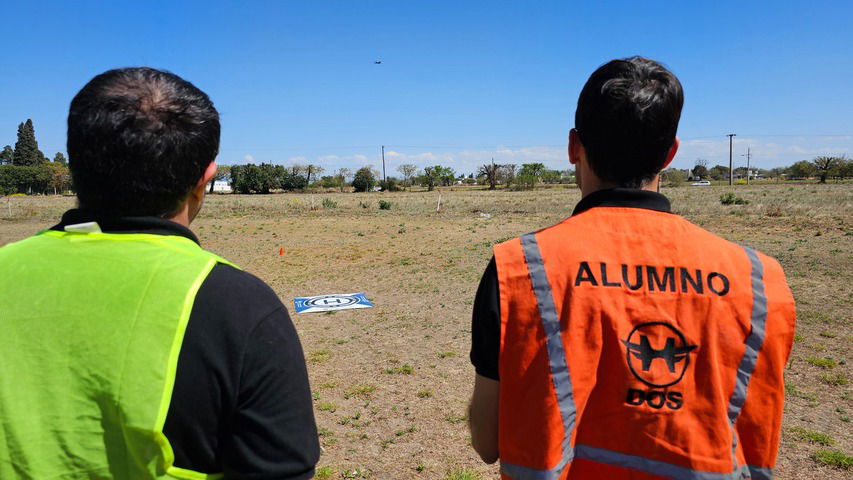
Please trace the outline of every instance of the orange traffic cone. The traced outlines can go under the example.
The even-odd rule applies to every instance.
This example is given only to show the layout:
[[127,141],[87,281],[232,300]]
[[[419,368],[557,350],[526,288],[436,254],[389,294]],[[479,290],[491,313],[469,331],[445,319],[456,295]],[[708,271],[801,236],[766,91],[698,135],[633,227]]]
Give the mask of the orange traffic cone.
[[282,256],[284,256],[284,249],[282,246],[279,251],[279,255]]

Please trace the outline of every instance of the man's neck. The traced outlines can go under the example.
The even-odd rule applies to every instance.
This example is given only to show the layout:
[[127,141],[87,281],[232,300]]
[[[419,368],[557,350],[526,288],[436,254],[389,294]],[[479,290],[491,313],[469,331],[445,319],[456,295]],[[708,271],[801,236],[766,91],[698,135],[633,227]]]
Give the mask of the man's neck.
[[[593,174],[583,178],[580,186],[582,195],[582,198],[597,191],[619,187],[619,185],[606,182],[602,182]],[[636,189],[643,190],[654,192],[659,192],[660,175],[656,175],[653,179],[643,184]]]

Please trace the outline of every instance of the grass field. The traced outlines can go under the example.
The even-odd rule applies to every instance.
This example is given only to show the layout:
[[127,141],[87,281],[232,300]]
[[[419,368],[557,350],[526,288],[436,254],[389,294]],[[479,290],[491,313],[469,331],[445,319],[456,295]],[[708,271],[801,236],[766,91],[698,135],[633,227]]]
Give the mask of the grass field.
[[[306,353],[323,449],[317,478],[456,479],[496,478],[496,467],[481,464],[470,447],[465,415],[474,373],[468,359],[472,299],[494,243],[555,223],[569,215],[580,196],[577,188],[515,192],[456,189],[437,192],[350,194],[286,194],[262,196],[212,195],[193,227],[204,245],[267,281],[291,309],[293,297],[329,293],[365,292],[376,308],[293,316]],[[787,398],[778,479],[853,478],[853,394],[851,364],[853,305],[853,184],[728,186],[665,188],[676,213],[722,236],[756,248],[781,260],[798,305],[798,331],[786,378]],[[0,246],[52,225],[75,200],[69,197],[11,197],[0,202]],[[721,205],[720,195],[730,191],[750,202],[744,205]],[[378,209],[380,199],[391,203],[389,210]],[[440,194],[442,208],[435,212]]]

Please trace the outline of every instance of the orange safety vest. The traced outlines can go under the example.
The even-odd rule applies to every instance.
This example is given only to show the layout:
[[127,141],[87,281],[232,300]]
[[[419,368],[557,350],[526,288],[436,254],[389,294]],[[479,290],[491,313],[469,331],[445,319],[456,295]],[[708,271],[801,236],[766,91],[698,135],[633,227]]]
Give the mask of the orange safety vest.
[[673,214],[637,208],[598,207],[583,212],[556,225],[495,246],[501,313],[499,443],[502,479],[521,480],[594,479],[674,479],[717,480],[770,478],[777,457],[784,397],[783,371],[793,343],[796,310],[780,264],[770,257],[722,239]]

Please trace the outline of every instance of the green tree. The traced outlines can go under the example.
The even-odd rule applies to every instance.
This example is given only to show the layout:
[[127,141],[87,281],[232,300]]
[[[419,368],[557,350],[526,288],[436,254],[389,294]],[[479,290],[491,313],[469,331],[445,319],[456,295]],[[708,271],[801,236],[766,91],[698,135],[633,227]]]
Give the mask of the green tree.
[[442,186],[449,186],[453,184],[456,176],[454,169],[450,167],[441,167],[441,169],[439,172],[440,181]]
[[426,186],[428,191],[433,191],[436,183],[440,181],[441,175],[443,168],[439,165],[425,167],[422,175],[419,176],[419,183],[424,186]]
[[20,166],[35,166],[46,162],[47,160],[39,149],[36,139],[33,124],[31,119],[27,119],[26,122],[19,124],[18,128],[17,139],[15,146],[13,164]]
[[546,169],[541,172],[539,178],[543,183],[554,184],[560,183],[562,176],[561,172],[558,170]]
[[51,173],[49,169],[44,166],[28,166],[4,165],[0,167],[0,192],[5,195],[16,193],[34,194],[35,193],[47,193],[51,180]]
[[707,167],[708,161],[701,158],[697,158],[692,170],[692,174],[693,180],[700,180],[709,177],[709,171]]
[[353,188],[357,192],[367,192],[372,190],[376,183],[376,179],[371,167],[365,166],[356,171],[352,183]]
[[540,177],[545,168],[544,164],[540,163],[527,163],[522,165],[521,169],[518,173],[519,176],[531,176],[536,178],[536,181],[539,181],[539,177]]
[[[279,180],[276,166],[263,163],[260,165],[249,164],[241,166],[235,165],[231,167],[231,180],[232,190],[239,193],[248,194],[253,193],[268,194],[274,188],[279,187]],[[283,171],[283,167],[277,166]]]
[[716,165],[710,169],[708,173],[711,179],[719,181],[728,180],[729,176],[729,168],[725,166],[721,165]]
[[221,181],[230,178],[231,166],[223,165],[217,165],[217,169],[215,175],[211,180],[209,185],[209,193],[214,193],[214,186],[216,181]]
[[814,164],[806,160],[802,160],[795,163],[788,168],[790,178],[794,178],[805,179],[811,177],[815,172],[815,168]]
[[299,190],[303,190],[308,187],[308,173],[311,166],[303,168],[299,168],[302,166],[296,166],[289,169],[280,166],[276,170],[276,179],[277,177],[281,189],[288,191]]
[[661,172],[661,180],[667,182],[669,186],[675,187],[679,186],[684,183],[685,179],[684,172],[678,169],[674,168],[670,168]]
[[833,168],[830,173],[833,176],[841,180],[849,177],[853,177],[853,159],[849,159],[842,155],[838,160]]
[[238,165],[233,165],[230,169],[230,185],[233,192],[242,193],[248,193],[241,191],[238,187],[238,185],[242,185],[242,181],[241,178],[244,170],[244,166]]
[[[37,168],[45,168],[48,170],[50,177],[49,186],[53,188],[53,194],[61,194],[70,188],[71,182],[70,172],[64,162],[56,161],[51,162]],[[61,155],[59,152],[57,155]]]
[[10,145],[5,145],[0,154],[0,165],[14,164],[14,151]]
[[513,190],[529,190],[533,189],[538,181],[538,177],[530,173],[521,173],[524,171],[522,166],[522,170],[515,177],[512,185]]
[[840,160],[836,157],[820,156],[813,159],[812,162],[815,166],[819,177],[819,183],[824,184],[826,183],[826,179],[830,172],[838,162]]
[[55,156],[54,157],[53,162],[59,164],[64,165],[68,164],[66,158],[62,152],[57,152]]

